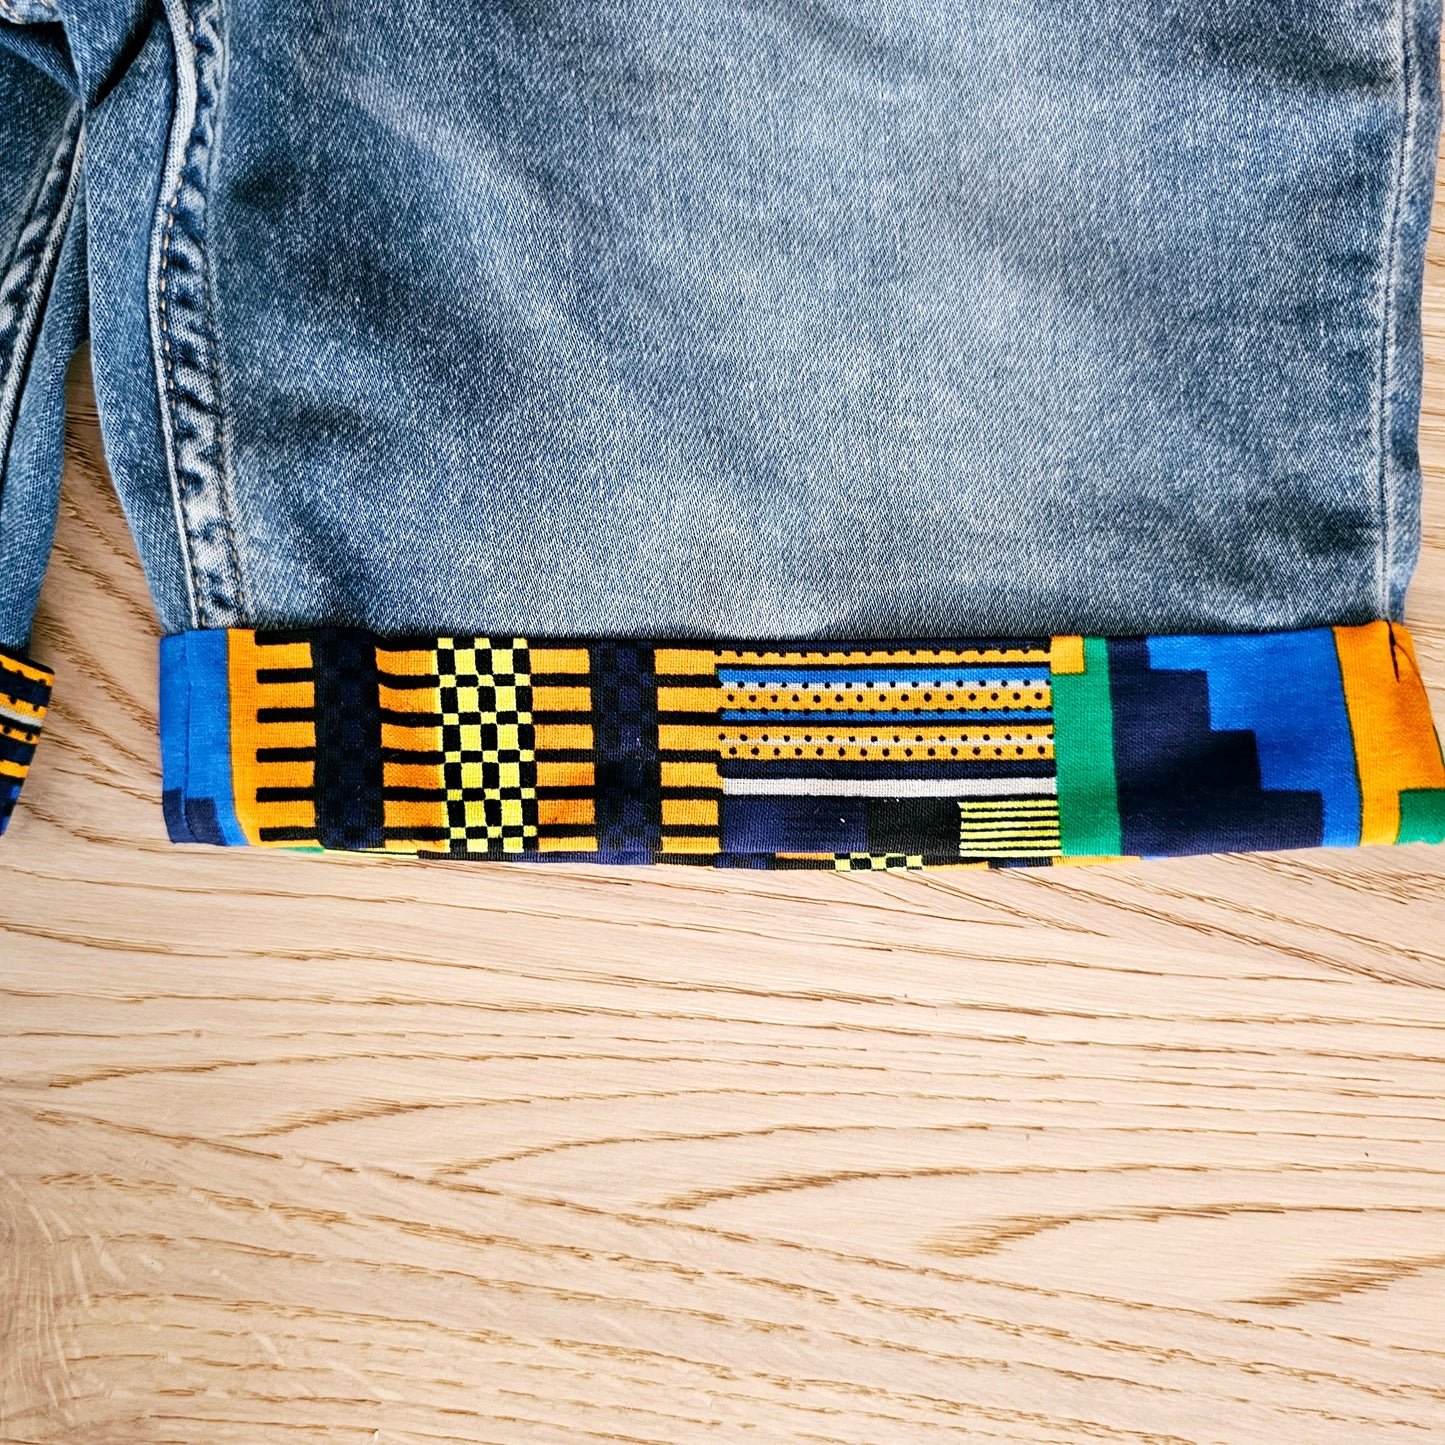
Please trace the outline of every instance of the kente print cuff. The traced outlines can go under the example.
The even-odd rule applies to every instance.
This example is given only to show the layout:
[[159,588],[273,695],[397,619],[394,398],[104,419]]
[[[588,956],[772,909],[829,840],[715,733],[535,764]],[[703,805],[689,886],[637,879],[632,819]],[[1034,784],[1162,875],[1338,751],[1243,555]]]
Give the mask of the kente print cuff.
[[[189,631],[162,641],[161,720],[165,816],[172,841],[492,859],[830,869],[1028,866],[1103,858],[1445,840],[1445,768],[1407,629],[1383,623],[1260,634],[1011,640],[680,642],[465,636],[389,639],[350,629]],[[43,701],[28,672],[24,719]]]
[[5,831],[32,761],[49,701],[53,679],[51,671],[15,653],[0,648],[0,835]]

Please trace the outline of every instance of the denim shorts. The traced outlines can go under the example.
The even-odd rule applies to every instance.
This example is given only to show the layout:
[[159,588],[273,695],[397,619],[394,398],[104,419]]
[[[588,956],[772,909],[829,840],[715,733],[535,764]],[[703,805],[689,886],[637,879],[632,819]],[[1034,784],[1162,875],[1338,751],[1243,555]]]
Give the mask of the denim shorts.
[[53,679],[27,649],[57,509],[67,360],[88,337],[105,450],[162,625],[160,720],[165,818],[173,841],[500,859],[840,869],[1021,866],[1125,856],[1445,840],[1445,771],[1402,608],[1419,547],[1420,295],[1440,121],[1436,0],[516,0],[440,10],[360,0],[0,0],[0,819],[9,814],[35,747]]

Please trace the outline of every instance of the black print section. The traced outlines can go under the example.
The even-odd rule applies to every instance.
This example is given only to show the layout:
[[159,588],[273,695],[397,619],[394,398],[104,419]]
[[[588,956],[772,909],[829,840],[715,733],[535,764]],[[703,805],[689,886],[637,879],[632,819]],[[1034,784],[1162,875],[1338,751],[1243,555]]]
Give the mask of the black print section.
[[1201,670],[1177,671],[1151,669],[1146,639],[1110,640],[1108,652],[1123,853],[1147,857],[1318,846],[1323,842],[1323,798],[1317,791],[1263,790],[1256,736],[1248,730],[1211,731],[1207,675]]
[[316,761],[314,782],[317,831],[320,844],[327,849],[374,849],[383,847],[383,770],[376,641],[366,632],[349,629],[324,629],[310,634],[315,688]]

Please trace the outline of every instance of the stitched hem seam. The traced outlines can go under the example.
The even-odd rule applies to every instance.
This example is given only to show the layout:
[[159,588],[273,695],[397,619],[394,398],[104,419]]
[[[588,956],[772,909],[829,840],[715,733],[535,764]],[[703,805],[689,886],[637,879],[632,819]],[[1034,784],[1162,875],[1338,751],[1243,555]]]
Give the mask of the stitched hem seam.
[[[1400,0],[1397,11],[1400,75],[1399,141],[1392,158],[1391,190],[1386,215],[1380,330],[1376,383],[1376,498],[1379,520],[1377,607],[1381,617],[1399,617],[1403,604],[1403,589],[1396,588],[1396,572],[1418,548],[1418,521],[1407,512],[1418,477],[1418,414],[1420,375],[1419,297],[1433,186],[1435,128],[1423,112],[1433,95],[1428,16],[1417,15],[1412,0]],[[1407,256],[1407,244],[1421,253]],[[1430,146],[1428,155],[1421,154],[1422,144]]]
[[172,495],[187,565],[190,610],[193,621],[204,626],[231,626],[245,619],[245,594],[226,471],[222,412],[206,252],[206,210],[220,101],[224,37],[219,0],[203,0],[189,16],[183,0],[166,0],[176,58],[177,97],[165,183],[153,238],[150,299],[155,362]]
[[0,278],[0,479],[4,472],[32,346],[36,337],[80,183],[83,146],[82,112],[77,106],[68,118],[60,141],[37,190],[8,267]]

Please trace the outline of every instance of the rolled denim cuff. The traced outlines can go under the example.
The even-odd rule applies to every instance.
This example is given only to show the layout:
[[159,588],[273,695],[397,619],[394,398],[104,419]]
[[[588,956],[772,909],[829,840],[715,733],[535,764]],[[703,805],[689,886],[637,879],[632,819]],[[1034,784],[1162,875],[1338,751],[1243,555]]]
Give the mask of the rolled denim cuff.
[[0,649],[0,835],[5,831],[31,764],[49,702],[53,678],[50,670],[19,654]]
[[1445,766],[1406,628],[1379,623],[1259,634],[893,642],[736,642],[449,636],[384,638],[356,629],[190,631],[163,640],[161,709],[165,810],[172,841],[526,861],[707,864],[721,867],[850,869],[1032,866],[1103,858],[1445,840]]

